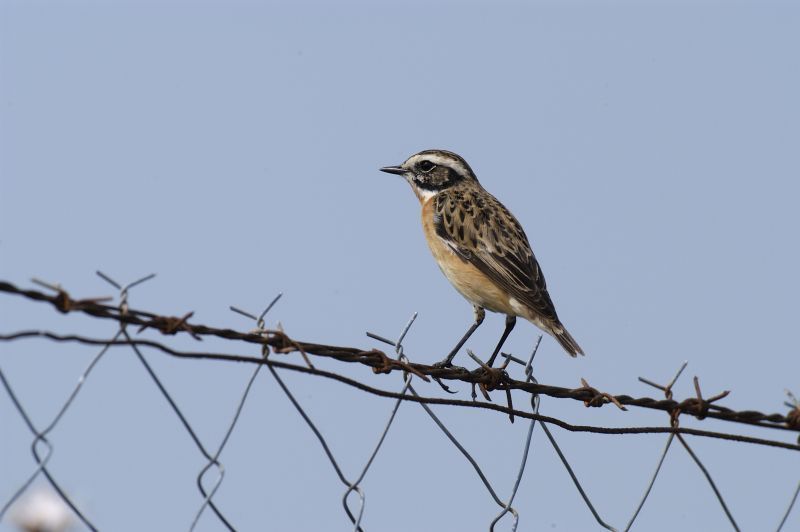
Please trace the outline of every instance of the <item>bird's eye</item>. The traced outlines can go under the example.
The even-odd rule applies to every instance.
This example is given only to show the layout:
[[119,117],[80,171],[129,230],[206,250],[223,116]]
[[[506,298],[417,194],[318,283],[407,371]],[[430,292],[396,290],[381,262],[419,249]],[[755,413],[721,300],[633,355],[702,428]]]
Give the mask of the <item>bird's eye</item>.
[[429,172],[435,168],[437,166],[428,160],[423,160],[418,164],[418,168],[423,172]]

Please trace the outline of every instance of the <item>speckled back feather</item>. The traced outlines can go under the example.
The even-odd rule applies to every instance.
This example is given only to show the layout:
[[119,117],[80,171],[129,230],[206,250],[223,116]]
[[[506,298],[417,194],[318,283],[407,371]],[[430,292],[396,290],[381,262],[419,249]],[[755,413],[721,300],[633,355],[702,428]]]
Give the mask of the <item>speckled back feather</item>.
[[546,282],[522,227],[512,214],[492,195],[477,185],[453,187],[442,191],[434,197],[434,223],[438,235],[445,240],[459,256],[468,261],[510,293],[514,297],[525,304],[546,322],[557,324],[558,318],[555,308],[547,291]]

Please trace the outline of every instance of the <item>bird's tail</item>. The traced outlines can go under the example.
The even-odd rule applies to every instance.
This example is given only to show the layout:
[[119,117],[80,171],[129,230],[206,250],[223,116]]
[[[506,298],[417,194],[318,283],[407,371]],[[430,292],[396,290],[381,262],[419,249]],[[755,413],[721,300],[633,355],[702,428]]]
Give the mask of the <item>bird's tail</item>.
[[552,327],[551,332],[553,336],[571,357],[575,357],[579,354],[584,356],[584,352],[575,340],[565,328],[560,323]]

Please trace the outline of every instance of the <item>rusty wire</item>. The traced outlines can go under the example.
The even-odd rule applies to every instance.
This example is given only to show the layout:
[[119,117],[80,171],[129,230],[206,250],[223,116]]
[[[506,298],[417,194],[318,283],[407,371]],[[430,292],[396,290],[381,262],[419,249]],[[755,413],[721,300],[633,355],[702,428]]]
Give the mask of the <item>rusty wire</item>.
[[[708,398],[702,396],[698,377],[693,378],[696,395],[680,401],[673,398],[672,388],[685,368],[686,362],[668,385],[663,386],[644,378],[639,380],[662,391],[665,399],[610,394],[593,388],[583,378],[581,387],[569,388],[539,384],[531,370],[535,347],[528,363],[503,352],[506,362],[501,368],[490,368],[471,353],[480,367],[472,372],[460,367],[443,368],[410,362],[402,343],[416,317],[412,316],[397,340],[393,341],[371,333],[367,335],[394,347],[394,358],[379,350],[335,346],[298,341],[279,330],[265,329],[263,319],[280,295],[257,317],[235,308],[231,309],[256,321],[255,331],[243,332],[190,323],[191,312],[175,317],[132,309],[128,305],[128,290],[154,276],[147,276],[124,287],[99,271],[99,276],[119,290],[119,305],[104,304],[108,298],[73,299],[59,286],[36,280],[36,284],[53,291],[55,295],[20,288],[0,280],[0,291],[51,304],[62,313],[77,312],[117,322],[119,329],[111,340],[89,338],[77,335],[61,335],[46,331],[21,331],[0,335],[0,341],[35,338],[103,346],[80,377],[79,382],[52,422],[41,432],[36,430],[1,370],[0,380],[35,438],[32,447],[37,464],[35,471],[0,510],[0,519],[13,502],[24,492],[39,473],[44,474],[65,502],[90,529],[96,529],[60,488],[46,466],[54,447],[46,436],[59,421],[96,363],[111,346],[127,346],[132,349],[178,417],[207,461],[197,477],[197,486],[204,499],[189,528],[193,530],[206,507],[210,507],[226,529],[235,530],[212,500],[225,474],[219,458],[234,429],[250,390],[261,368],[265,366],[317,438],[345,488],[341,503],[356,532],[361,532],[366,498],[361,484],[383,444],[402,402],[417,402],[470,463],[501,511],[489,525],[490,532],[507,513],[513,516],[512,531],[517,529],[519,515],[512,505],[523,475],[531,447],[533,431],[538,421],[598,524],[608,530],[617,530],[601,519],[547,425],[552,424],[570,431],[609,434],[666,433],[668,437],[651,479],[624,530],[630,529],[652,490],[673,440],[676,436],[706,478],[734,529],[739,529],[710,473],[682,435],[692,435],[765,445],[799,451],[800,445],[777,440],[681,427],[680,415],[691,415],[699,420],[710,418],[764,428],[800,433],[800,405],[791,393],[788,414],[767,414],[753,410],[737,411],[717,404],[730,393],[726,390]],[[395,399],[389,418],[358,477],[352,482],[346,478],[322,434],[277,373],[278,369],[295,371],[335,380],[374,394]],[[209,453],[140,350],[143,346],[182,358],[206,359],[256,364],[216,453]],[[530,420],[520,465],[509,497],[505,502],[500,498],[475,460],[430,408],[433,404],[486,409],[505,413],[513,423],[515,416]],[[603,427],[574,425],[539,413],[540,395],[582,401],[587,407],[614,404],[623,410],[627,405],[668,412],[670,423],[668,427]],[[260,345],[261,357],[244,356],[198,351],[178,351],[160,342],[132,338],[126,328],[127,324],[156,330],[166,335],[185,333],[197,340],[210,336]],[[378,374],[399,371],[403,376],[403,386],[399,392],[380,389],[336,373],[315,368],[308,355],[365,365]],[[424,381],[460,381],[473,386],[473,401],[421,396],[411,384],[414,377]],[[491,390],[505,391],[509,406],[475,401],[476,386],[487,397]],[[511,402],[511,390],[529,392],[531,400],[531,411],[515,408]],[[511,361],[523,365],[526,379],[522,381],[511,378],[506,370]],[[268,355],[294,353],[302,355],[305,365],[286,363]],[[786,522],[800,491],[799,483],[778,526],[779,531]],[[204,488],[203,477],[213,467],[217,468],[217,477],[211,489]],[[353,492],[358,495],[360,504],[356,512],[350,506],[347,499]],[[46,445],[46,455],[42,458],[37,447]]]
[[[367,473],[383,444],[405,394],[409,390],[412,376],[410,372],[405,374],[404,385],[392,409],[388,420],[382,431],[374,448],[357,478],[352,482],[347,479],[325,438],[314,422],[289,389],[285,382],[279,375],[273,365],[266,363],[267,368],[282,390],[300,415],[312,431],[318,440],[341,482],[347,487],[342,498],[343,507],[356,532],[364,532],[361,526],[366,500],[365,492],[360,485]],[[398,357],[403,357],[401,343],[416,318],[416,312],[406,325],[397,341],[397,351]],[[354,513],[348,503],[348,496],[354,492],[358,494],[360,504],[358,512]],[[256,333],[263,333],[268,332],[263,327],[263,317],[272,305],[270,305],[259,318]],[[255,320],[255,317],[236,308],[231,309]],[[264,348],[264,359],[267,363],[268,349],[265,343]],[[313,366],[309,362],[308,369],[314,370]]]
[[[214,462],[215,458],[210,455],[200,440],[192,426],[141,351],[128,333],[127,328],[128,322],[119,319],[119,333],[123,336],[165,399],[173,410],[203,456],[209,461]],[[127,316],[130,311],[128,299],[129,290],[138,285],[155,277],[154,273],[141,278],[123,287],[109,276],[101,271],[96,271],[97,275],[120,291],[119,297],[120,302],[117,308],[121,316]],[[198,487],[203,497],[207,499],[207,504],[213,511],[223,525],[230,531],[236,530],[223,514],[211,500],[198,476]],[[68,297],[64,291],[59,288],[59,297],[68,301]],[[106,347],[113,346],[115,342],[105,342]],[[170,331],[162,331],[166,334],[170,334]],[[221,477],[217,482],[221,482]]]
[[[670,423],[672,427],[677,428],[680,422],[680,416],[685,405],[689,404],[693,405],[695,416],[699,419],[704,419],[704,414],[712,403],[727,396],[730,392],[724,391],[708,399],[703,398],[698,378],[696,375],[693,380],[697,398],[685,401],[676,407],[674,411],[670,413]],[[679,433],[673,434],[679,441],[706,478],[733,529],[739,532],[740,529],[710,473],[702,461],[693,450],[684,437]],[[647,379],[640,377],[640,381],[662,390],[669,400],[672,396],[672,388],[688,364],[685,361],[669,384],[662,386]],[[646,495],[650,491],[663,461],[670,447],[673,435],[670,436],[652,480],[647,490]],[[641,508],[641,504],[634,515],[634,519]],[[632,524],[633,519],[628,527]]]
[[[0,281],[0,291],[25,297],[32,300],[49,302],[62,312],[82,312],[95,317],[152,328],[167,334],[190,332],[198,337],[209,336],[269,346],[277,353],[288,353],[301,350],[306,354],[366,365],[378,373],[388,373],[392,371],[409,371],[424,380],[434,377],[444,380],[459,381],[470,384],[480,384],[502,390],[520,390],[556,398],[568,398],[583,402],[597,402],[597,394],[583,387],[571,388],[538,384],[513,379],[503,375],[497,383],[484,371],[469,371],[460,367],[442,368],[416,363],[408,363],[389,357],[381,351],[304,342],[289,338],[283,331],[274,330],[256,334],[183,322],[180,330],[170,330],[165,324],[174,323],[177,318],[131,309],[125,314],[120,313],[119,308],[99,303],[95,300],[73,300],[64,291],[55,297],[38,291],[21,289],[8,282]],[[776,413],[768,414],[753,410],[735,410],[716,404],[698,404],[697,398],[691,397],[681,401],[616,394],[612,397],[622,405],[658,410],[670,413],[677,409],[687,414],[791,432],[800,435],[800,427],[793,427],[791,415]],[[182,354],[188,357],[266,363],[258,358],[197,352]],[[0,335],[0,341],[39,334],[56,340],[58,335],[47,336],[40,331],[26,331],[25,334]],[[155,342],[137,340],[133,343],[159,348]],[[503,412],[517,415],[518,411],[493,405]],[[180,352],[164,350],[174,355]],[[800,445],[788,448],[800,450]],[[80,341],[78,337],[72,336],[72,340]]]
[[[586,432],[609,435],[631,435],[635,434],[676,433],[747,443],[800,451],[800,445],[782,441],[721,432],[682,427],[658,426],[630,427],[606,427],[572,424],[557,418],[511,408],[498,404],[445,398],[404,395],[371,386],[337,373],[270,359],[266,360],[256,357],[204,352],[186,352],[175,350],[163,344],[148,340],[118,340],[113,342],[74,335],[61,335],[47,331],[33,330],[0,335],[0,342],[34,337],[47,339],[59,342],[76,342],[91,345],[126,345],[150,347],[179,358],[214,360],[230,362],[240,362],[260,364],[318,376],[338,381],[378,396],[405,400],[419,403],[434,404],[491,410],[518,417],[546,422],[572,432]],[[543,388],[550,389],[559,387],[538,385]],[[679,404],[672,400],[669,404]]]
[[[549,429],[546,422],[542,421],[540,425],[548,440],[560,459],[572,481],[590,512],[601,527],[612,532],[617,532],[617,530],[602,519],[577,477],[571,465]],[[525,366],[523,371],[531,382],[537,382],[532,372],[532,363],[542,338],[541,334],[536,343],[532,354],[527,364],[523,361],[511,355],[503,353],[500,355],[506,358],[508,362],[512,361]],[[537,399],[534,412],[539,413],[539,406],[538,395],[533,395]],[[524,465],[524,461],[519,473],[517,483],[519,482]],[[533,426],[533,419],[529,431],[529,439]]]
[[[501,513],[490,525],[490,531],[494,530],[495,523],[506,513],[511,513],[514,518],[511,530],[516,530],[519,519],[518,513],[511,505],[518,483],[507,503],[503,502],[498,496],[477,462],[434,412],[424,403],[419,404],[438,427],[462,454],[472,466],[495,502],[504,509]],[[407,328],[399,339],[393,342],[383,337],[367,331],[367,336],[393,346],[399,358],[407,362],[408,358],[404,353],[403,341]],[[407,388],[413,396],[419,398],[419,395],[407,380]],[[527,457],[530,441],[530,433],[525,445],[524,457]],[[525,466],[525,460],[523,460],[519,476],[521,476]],[[412,319],[416,318],[416,312]]]
[[[190,532],[194,530],[205,508],[210,504],[213,497],[219,488],[224,477],[224,466],[219,462],[219,458],[231,435],[241,414],[243,408],[253,384],[263,366],[257,365],[251,375],[240,398],[233,417],[216,452],[198,474],[197,479],[198,488],[203,491],[203,479],[206,473],[213,467],[217,468],[218,474],[213,486],[205,497],[190,527]],[[248,316],[256,321],[258,330],[264,330],[264,318],[282,296],[281,292],[267,305],[258,318],[234,307],[230,307],[232,311]],[[265,359],[268,353],[265,346],[262,355]]]

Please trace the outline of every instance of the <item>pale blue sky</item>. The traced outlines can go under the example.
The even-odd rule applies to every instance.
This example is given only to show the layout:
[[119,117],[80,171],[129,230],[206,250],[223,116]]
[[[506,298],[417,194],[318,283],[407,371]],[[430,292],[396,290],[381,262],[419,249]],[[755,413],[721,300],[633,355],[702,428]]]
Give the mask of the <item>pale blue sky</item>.
[[[374,348],[365,329],[393,337],[415,310],[421,314],[405,345],[413,361],[438,361],[470,325],[471,309],[438,272],[423,241],[416,199],[403,181],[376,170],[434,146],[460,152],[485,185],[516,214],[534,245],[559,313],[588,356],[572,360],[546,337],[534,368],[541,382],[578,387],[580,376],[608,392],[653,395],[636,377],[666,381],[686,358],[691,363],[676,393],[688,397],[695,374],[709,394],[730,388],[727,406],[782,412],[785,387],[800,392],[797,337],[800,107],[800,6],[790,2],[336,2],[3,2],[0,15],[0,277],[26,286],[31,275],[61,283],[78,297],[111,293],[93,271],[101,269],[123,282],[157,271],[159,277],[132,292],[132,305],[169,314],[196,311],[194,321],[246,329],[252,325],[226,310],[231,304],[257,311],[280,290],[286,295],[268,318],[299,339]],[[119,348],[104,358],[53,436],[52,471],[102,530],[186,529],[201,501],[193,483],[203,460],[131,351]],[[350,530],[339,501],[344,490],[311,433],[266,372],[260,376],[222,459],[228,474],[215,499],[240,530]],[[486,530],[498,510],[467,463],[416,405],[405,404],[364,485],[368,497],[364,523],[369,531]],[[743,530],[774,530],[800,474],[794,453],[692,438]],[[617,527],[627,522],[656,462],[665,437],[572,434],[554,431],[602,516]],[[392,404],[322,379],[284,375],[351,477],[365,461]],[[249,375],[250,367],[175,360],[150,352],[148,357],[208,447],[219,441]],[[31,341],[2,345],[0,364],[40,427],[52,417],[94,352],[88,348]],[[638,521],[638,530],[727,530],[725,517],[694,463],[676,446]],[[515,506],[521,513],[520,530],[594,530],[595,524],[539,429]],[[504,496],[512,485],[527,425],[497,414],[437,408]],[[5,394],[0,392],[0,504],[6,500],[33,469],[29,434]],[[35,327],[110,337],[113,327],[2,296],[3,332]],[[665,414],[585,408],[579,403],[544,399],[541,412],[577,423],[608,425],[666,424]],[[488,353],[502,330],[502,317],[492,314],[468,345],[478,353]],[[520,356],[529,352],[538,331],[520,322],[506,347]],[[401,379],[332,365],[377,386],[397,390]],[[755,433],[740,426],[683,419],[690,426]],[[208,511],[199,529],[221,528]],[[786,530],[800,528],[800,512],[794,511]],[[437,387],[418,384],[419,392],[437,394]],[[203,348],[233,348],[207,340]]]

